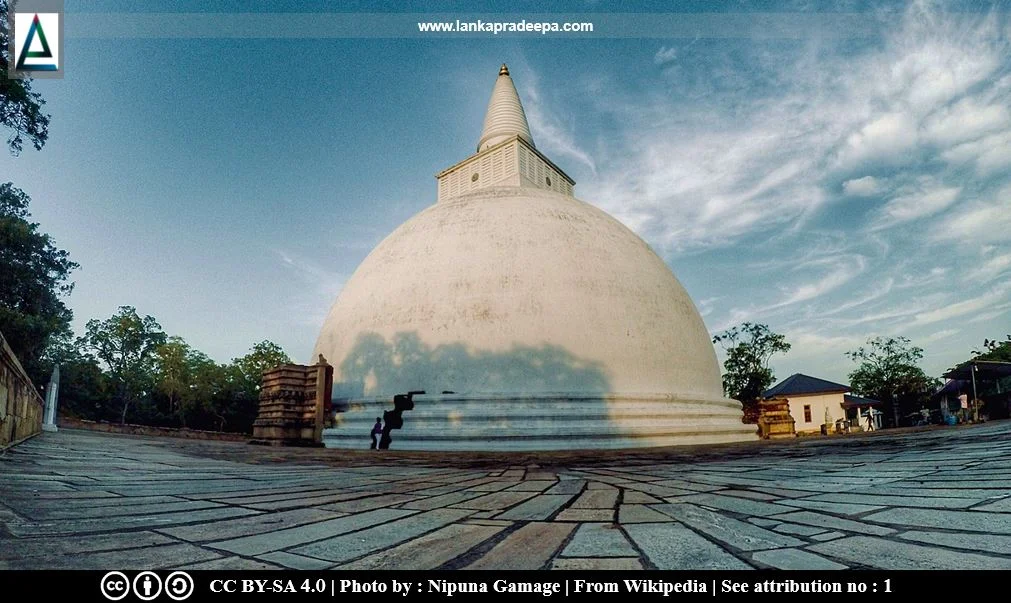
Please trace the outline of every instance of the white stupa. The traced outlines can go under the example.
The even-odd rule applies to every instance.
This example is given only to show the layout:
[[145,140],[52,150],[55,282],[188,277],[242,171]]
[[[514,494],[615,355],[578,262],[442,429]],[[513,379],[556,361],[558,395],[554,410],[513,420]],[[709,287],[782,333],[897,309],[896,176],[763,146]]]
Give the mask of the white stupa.
[[312,356],[323,354],[334,367],[334,397],[346,401],[336,428],[325,430],[324,441],[328,447],[366,448],[374,419],[392,407],[393,394],[425,389],[394,435],[392,449],[479,450],[533,450],[637,447],[756,440],[755,426],[743,424],[741,403],[723,397],[719,367],[706,327],[689,296],[665,264],[642,239],[606,213],[573,197],[573,180],[536,149],[520,100],[505,64],[495,83],[476,154],[438,174],[437,202],[405,222],[375,248],[347,282],[325,320]]

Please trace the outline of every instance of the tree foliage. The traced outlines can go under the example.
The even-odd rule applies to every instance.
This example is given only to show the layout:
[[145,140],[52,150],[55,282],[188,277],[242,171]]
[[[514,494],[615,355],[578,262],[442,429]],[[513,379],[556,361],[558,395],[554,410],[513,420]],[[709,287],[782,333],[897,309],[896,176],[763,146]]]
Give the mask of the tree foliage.
[[1004,341],[985,339],[981,348],[972,352],[973,356],[972,360],[990,361],[1011,362],[1011,334],[1007,334]]
[[900,425],[902,417],[926,407],[930,396],[936,388],[937,381],[929,377],[917,366],[923,355],[923,349],[913,345],[909,339],[904,337],[877,337],[867,341],[867,345],[845,354],[860,365],[849,376],[852,389],[858,395],[885,402],[885,416],[894,425]]
[[47,140],[50,116],[43,112],[44,100],[39,93],[33,91],[31,78],[16,79],[7,77],[9,62],[14,59],[9,55],[8,22],[8,0],[0,0],[0,123],[12,131],[7,141],[11,153],[17,155],[21,152],[26,138],[37,150],[41,150]]
[[233,364],[241,374],[243,391],[253,397],[257,396],[263,372],[279,365],[293,362],[280,346],[265,340],[253,345],[249,353],[233,360]]
[[121,306],[111,318],[88,321],[85,335],[75,342],[67,335],[58,337],[45,356],[44,365],[46,372],[59,363],[61,372],[60,413],[83,419],[171,427],[250,433],[258,411],[258,390],[263,370],[292,360],[277,344],[267,341],[255,344],[247,354],[227,364],[219,364],[180,337],[166,335],[153,316],[140,317],[132,306]]
[[108,419],[116,414],[110,406],[111,392],[108,379],[95,358],[76,343],[68,330],[53,337],[44,354],[40,364],[45,375],[45,381],[35,381],[39,384],[46,382],[54,367],[59,364],[60,369],[59,414],[78,418],[99,419]]
[[37,383],[49,377],[42,372],[40,361],[47,347],[54,338],[69,335],[72,313],[63,300],[73,290],[73,283],[69,279],[71,272],[80,266],[71,260],[68,252],[57,247],[50,236],[40,231],[39,224],[30,221],[29,196],[9,182],[0,185],[0,328],[31,377]]
[[783,335],[772,332],[767,325],[746,322],[713,337],[713,342],[724,347],[727,355],[724,365],[723,385],[725,394],[729,397],[741,401],[745,408],[745,415],[752,418],[757,409],[757,403],[762,397],[763,392],[773,384],[775,377],[769,363],[773,354],[789,352],[791,346]]
[[149,393],[154,386],[154,358],[157,348],[166,342],[166,336],[157,321],[151,316],[140,317],[132,306],[120,306],[116,314],[105,320],[91,319],[86,326],[86,332],[79,342],[107,367],[110,380],[117,392],[116,399],[121,410],[120,421],[124,424],[130,406],[136,399]]
[[234,359],[230,364],[218,364],[205,354],[194,348],[181,338],[173,336],[167,338],[155,348],[147,381],[152,387],[147,396],[138,396],[130,415],[130,421],[151,425],[249,433],[258,410],[258,393],[262,372],[279,364],[292,362],[287,354],[276,344],[266,341],[255,344],[247,355]]

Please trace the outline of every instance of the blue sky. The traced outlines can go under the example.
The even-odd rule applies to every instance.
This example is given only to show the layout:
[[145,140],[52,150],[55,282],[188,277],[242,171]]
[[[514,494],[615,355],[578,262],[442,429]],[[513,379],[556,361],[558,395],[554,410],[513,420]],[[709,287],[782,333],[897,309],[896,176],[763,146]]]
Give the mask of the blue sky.
[[[1009,4],[871,3],[741,2],[718,5],[730,13],[817,11],[859,13],[874,35],[825,35],[817,30],[784,37],[714,35],[711,29],[675,38],[600,37],[336,38],[285,39],[108,37],[72,29],[76,17],[149,10],[163,12],[380,12],[366,3],[127,2],[67,0],[66,78],[35,83],[53,117],[46,149],[0,156],[0,174],[33,196],[33,216],[81,266],[70,299],[79,332],[89,318],[110,316],[118,305],[132,305],[221,362],[243,354],[254,342],[268,338],[306,362],[324,317],[343,284],[374,245],[406,219],[435,201],[435,173],[472,154],[499,63],[508,63],[525,106],[536,145],[575,179],[577,196],[608,211],[646,239],[685,285],[713,333],[746,320],[763,322],[786,335],[794,350],[772,362],[779,378],[797,371],[840,381],[855,367],[843,354],[875,335],[905,335],[925,349],[924,368],[935,376],[990,338],[1011,332],[1011,65]],[[591,13],[713,10],[710,3],[579,2],[552,9]],[[400,4],[401,12],[543,12],[537,3],[509,3],[475,10],[470,2]]]

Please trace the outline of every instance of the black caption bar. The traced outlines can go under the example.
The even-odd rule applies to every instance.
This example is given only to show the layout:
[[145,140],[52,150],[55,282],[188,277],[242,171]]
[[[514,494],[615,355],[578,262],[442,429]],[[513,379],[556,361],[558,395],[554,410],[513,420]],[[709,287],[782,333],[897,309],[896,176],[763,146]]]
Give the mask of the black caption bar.
[[443,599],[451,602],[472,600],[529,601],[531,597],[588,601],[599,594],[623,596],[630,600],[675,598],[744,600],[757,594],[887,598],[955,595],[964,596],[966,583],[977,589],[1002,588],[1009,573],[993,571],[869,571],[819,572],[807,571],[649,571],[627,572],[441,571],[369,572],[341,571],[319,572],[281,571],[249,571],[119,570],[115,571],[0,571],[9,584],[34,584],[49,594],[79,601],[167,602],[178,601],[240,601],[277,599],[314,601],[400,598],[404,600]]

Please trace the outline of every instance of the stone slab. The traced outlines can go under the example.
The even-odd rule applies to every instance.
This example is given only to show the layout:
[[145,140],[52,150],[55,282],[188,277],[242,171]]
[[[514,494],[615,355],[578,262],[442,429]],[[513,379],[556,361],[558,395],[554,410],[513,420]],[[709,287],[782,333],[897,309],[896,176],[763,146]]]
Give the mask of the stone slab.
[[662,500],[642,492],[631,490],[624,490],[622,497],[622,504],[651,504],[664,502]]
[[619,506],[618,519],[620,524],[643,523],[648,523],[669,521],[669,517],[644,505],[638,504],[623,504]]
[[506,525],[487,525],[470,522],[451,524],[443,528],[392,548],[362,558],[340,566],[338,569],[356,570],[426,570],[438,568],[463,555],[503,531]]
[[90,554],[105,551],[149,547],[174,543],[174,540],[153,532],[143,531],[126,533],[95,534],[83,536],[70,536],[35,538],[23,538],[4,540],[4,546],[0,546],[0,560],[18,559],[45,556],[60,557],[70,555]]
[[417,500],[417,496],[406,494],[388,494],[338,502],[319,506],[320,509],[342,513],[357,513],[374,509],[398,505]]
[[[280,511],[301,508],[305,508],[347,501],[362,498],[369,495],[367,493],[357,492],[347,492],[309,497],[303,497],[296,494],[283,498],[271,501],[254,503],[242,503],[244,507],[265,511]],[[229,504],[241,504],[235,502]]]
[[415,513],[415,511],[385,508],[359,514],[342,517],[317,523],[260,534],[210,543],[209,546],[242,555],[255,556],[300,545],[367,528],[373,525],[402,518]]
[[562,511],[556,516],[554,520],[560,522],[611,522],[614,518],[615,512],[610,509],[575,509],[569,508]]
[[348,534],[337,536],[293,549],[289,552],[307,556],[341,563],[393,546],[467,517],[472,512],[464,509],[445,508],[422,512],[410,517],[393,521]]
[[106,517],[114,517],[128,515],[148,515],[172,512],[191,511],[222,507],[218,502],[185,500],[174,502],[144,503],[132,504],[130,498],[123,498],[123,504],[92,507],[81,505],[64,506],[59,509],[35,513],[31,518],[43,521],[82,519],[96,519]]
[[774,516],[773,519],[831,529],[849,531],[863,534],[884,535],[893,534],[896,530],[889,528],[870,524],[858,521],[840,518],[810,511],[798,511]]
[[689,570],[698,569],[725,570],[752,569],[749,565],[742,561],[732,554],[714,544],[683,525],[675,523],[657,523],[653,524],[636,524],[624,527],[627,533],[637,546],[647,557],[652,565],[661,570]]
[[778,502],[782,505],[812,510],[821,511],[842,515],[858,515],[882,509],[883,507],[879,505],[871,505],[848,503],[832,502],[807,499],[799,499],[795,500],[783,499]]
[[589,490],[580,495],[572,504],[570,508],[577,509],[611,509],[616,505],[619,491],[613,488],[611,489]]
[[511,491],[527,491],[540,493],[556,484],[554,480],[549,481],[545,480],[530,480],[526,481],[523,481],[507,489]]
[[630,544],[618,526],[614,524],[602,523],[585,523],[580,525],[572,538],[560,554],[566,557],[635,557],[639,554]]
[[586,481],[581,479],[565,479],[558,482],[544,493],[547,494],[578,494],[583,490],[586,484]]
[[791,534],[803,536],[812,536],[817,534],[824,533],[827,529],[812,526],[786,523],[781,523],[771,528],[775,531],[786,534]]
[[891,570],[922,569],[949,570],[964,570],[979,569],[984,570],[1011,569],[1011,558],[992,557],[966,552],[960,552],[868,536],[853,536],[828,542],[811,545],[809,549],[820,554],[868,567]]
[[546,567],[551,559],[575,528],[572,524],[545,522],[530,522],[512,533],[477,560],[468,565],[465,569],[486,570],[534,570]]
[[909,531],[898,535],[903,539],[928,544],[934,544],[948,547],[964,549],[972,551],[986,551],[1004,555],[1011,556],[1011,536],[1006,535],[984,534],[974,533],[970,534],[960,533],[923,531]]
[[242,557],[232,556],[213,560],[179,566],[170,569],[189,570],[224,571],[245,571],[249,570],[264,571],[273,571],[285,569],[281,566]]
[[695,494],[688,496],[682,496],[670,500],[670,502],[686,502],[750,516],[770,516],[790,511],[791,507],[771,503],[714,494]]
[[572,499],[572,495],[553,495],[543,494],[530,499],[500,514],[494,516],[498,519],[509,520],[541,521],[548,519]]
[[[915,507],[941,509],[947,508],[960,509],[967,508],[979,503],[983,499],[942,497],[903,496],[844,493],[830,493],[811,497],[809,500],[864,505],[894,506],[905,507]],[[784,504],[790,503],[784,500]]]
[[257,556],[258,558],[275,564],[285,568],[314,571],[327,569],[334,566],[334,562],[322,560],[282,551],[276,551]]
[[412,500],[401,505],[403,508],[419,510],[428,510],[448,506],[476,498],[484,494],[468,491],[458,491],[445,494],[424,498]]
[[718,540],[743,551],[752,551],[773,548],[801,546],[804,542],[790,536],[771,531],[753,524],[690,504],[662,504],[651,507],[698,530]]
[[752,557],[755,561],[774,568],[786,570],[838,570],[847,569],[846,565],[841,564],[804,550],[792,548],[769,550],[755,552]]
[[309,508],[311,509],[298,509],[274,513],[267,513],[236,519],[215,522],[210,530],[206,524],[160,528],[158,532],[191,542],[206,542],[214,540],[232,539],[275,531],[323,521],[340,517],[339,513]]
[[981,511],[1003,513],[1011,513],[1011,498],[1004,498],[996,501],[978,506],[973,508],[974,511]]
[[8,529],[17,537],[27,536],[64,535],[81,534],[143,528],[156,528],[200,522],[207,522],[254,515],[259,512],[247,509],[228,507],[151,515],[146,514],[127,516],[108,517],[95,519],[64,520],[51,522],[14,522],[8,524]]
[[894,508],[878,512],[863,518],[867,520],[893,525],[938,528],[971,532],[982,532],[998,534],[1011,534],[1011,514],[989,513],[970,511],[899,508]]
[[489,494],[470,500],[465,501],[451,505],[454,507],[477,510],[491,511],[509,508],[533,497],[538,493],[530,492],[512,492],[506,491]]
[[638,558],[556,558],[552,563],[551,570],[558,570],[583,571],[619,571],[640,570],[644,569],[641,562]]
[[32,557],[0,561],[0,568],[21,570],[62,569],[89,570],[101,570],[115,567],[121,571],[147,569],[165,569],[192,563],[216,559],[220,556],[213,552],[190,544],[178,543],[149,547],[90,553],[85,555],[79,554],[70,554],[62,556]]

